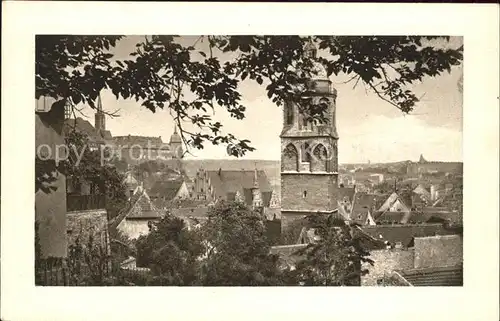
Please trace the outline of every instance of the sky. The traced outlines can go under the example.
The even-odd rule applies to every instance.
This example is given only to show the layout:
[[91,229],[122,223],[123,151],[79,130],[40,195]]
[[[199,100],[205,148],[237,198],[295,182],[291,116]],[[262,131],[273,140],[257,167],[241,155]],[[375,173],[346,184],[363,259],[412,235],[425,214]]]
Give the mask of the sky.
[[[337,103],[337,128],[339,136],[339,163],[389,162],[405,160],[418,160],[422,153],[427,160],[444,161],[462,161],[462,94],[458,84],[462,80],[463,66],[458,66],[433,79],[429,77],[410,88],[422,99],[411,114],[405,115],[394,107],[381,99],[364,87],[361,82],[354,88],[352,83],[344,83],[348,78],[344,75],[334,76],[330,78],[338,92]],[[277,106],[268,99],[265,90],[265,82],[262,86],[250,81],[241,82],[242,104],[247,107],[246,118],[242,120],[231,119],[228,113],[221,109],[212,117],[223,124],[225,132],[233,133],[236,137],[249,139],[256,150],[247,154],[244,159],[259,159],[280,160],[280,134],[282,127],[282,108]],[[174,123],[167,109],[153,113],[133,100],[118,100],[110,91],[103,91],[101,95],[104,110],[110,112],[118,111],[119,117],[106,119],[106,126],[114,136],[129,135],[160,136],[164,142],[168,141],[174,130]],[[203,159],[230,159],[224,147],[205,144],[205,148],[201,150],[192,149],[188,158]],[[141,36],[129,36],[119,41],[112,52],[116,59],[126,59],[129,53],[135,51],[135,44],[145,38]],[[462,37],[452,37],[448,44],[440,43],[436,45],[457,47],[462,45]],[[178,39],[183,45],[193,45],[199,36],[185,36]],[[78,106],[83,108],[82,112],[92,124],[94,111],[90,107]],[[197,50],[208,51],[208,44],[199,41],[196,45]],[[226,54],[222,54],[221,61],[231,57]]]

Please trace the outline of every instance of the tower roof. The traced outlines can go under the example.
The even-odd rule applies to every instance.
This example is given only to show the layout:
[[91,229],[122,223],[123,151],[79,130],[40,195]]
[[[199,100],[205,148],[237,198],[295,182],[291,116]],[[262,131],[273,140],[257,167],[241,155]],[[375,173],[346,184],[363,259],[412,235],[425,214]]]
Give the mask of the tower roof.
[[180,136],[177,131],[177,126],[174,127],[174,132],[171,137],[170,139],[170,143],[181,143],[182,141],[181,137]]
[[99,93],[97,100],[97,113],[101,113],[103,112],[102,105],[102,101],[101,96]]

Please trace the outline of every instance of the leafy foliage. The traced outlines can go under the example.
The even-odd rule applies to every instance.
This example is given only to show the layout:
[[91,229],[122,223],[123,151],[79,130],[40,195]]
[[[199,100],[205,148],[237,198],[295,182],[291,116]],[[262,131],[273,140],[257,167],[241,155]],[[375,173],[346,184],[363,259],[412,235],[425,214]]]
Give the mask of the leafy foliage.
[[114,166],[103,161],[105,159],[109,159],[108,156],[109,151],[105,150],[103,152],[104,157],[101,157],[101,150],[91,150],[88,137],[84,134],[77,131],[71,131],[65,138],[66,145],[69,151],[69,155],[68,159],[60,164],[60,171],[66,174],[67,178],[71,178],[71,183],[75,188],[88,183],[91,187],[91,192],[98,193],[106,193],[106,207],[109,219],[115,217],[126,202],[125,186],[123,184],[123,177]]
[[68,249],[68,266],[71,280],[71,284],[80,285],[102,285],[104,284],[110,270],[110,257],[106,245],[95,243],[92,235],[90,235],[86,243],[82,244],[79,238],[76,239],[75,243],[70,245]]
[[[134,99],[153,112],[160,108],[168,108],[173,114],[182,138],[189,147],[202,148],[207,141],[215,145],[226,144],[229,155],[240,156],[254,149],[246,139],[239,139],[230,133],[223,133],[223,124],[212,119],[212,111],[224,110],[237,120],[245,117],[246,106],[242,105],[239,85],[244,81],[252,81],[265,87],[268,96],[276,105],[282,105],[285,100],[297,103],[304,114],[316,121],[325,122],[325,106],[312,104],[309,94],[311,90],[309,79],[318,72],[318,64],[323,66],[328,76],[344,74],[352,76],[349,80],[364,83],[379,97],[405,113],[410,113],[418,102],[418,98],[408,86],[429,76],[436,76],[461,63],[463,47],[443,50],[432,43],[436,38],[447,39],[446,37],[422,36],[377,36],[355,37],[321,36],[308,37],[292,36],[201,36],[194,45],[188,46],[178,43],[175,36],[151,36],[138,43],[128,59],[114,60],[111,50],[123,36],[43,36],[36,37],[36,97],[43,95],[69,98],[73,104],[87,103],[93,108],[99,92],[104,89],[110,89],[117,98]],[[305,46],[310,40],[319,47],[318,56],[311,51],[304,52]],[[199,130],[191,132],[182,127],[185,122],[192,123]],[[197,43],[206,40],[207,44],[206,50],[201,51]],[[223,52],[231,56],[226,61],[222,61]]]
[[202,231],[205,239],[209,245],[206,259],[202,263],[202,279],[204,285],[241,285],[258,285],[262,286],[269,285],[281,285],[280,272],[278,266],[278,257],[270,254],[270,246],[266,236],[265,226],[261,216],[248,208],[245,204],[238,202],[219,202],[209,213],[209,219]]
[[347,225],[341,220],[336,219],[332,216],[309,216],[310,225],[320,239],[310,244],[305,248],[300,250],[297,253],[305,258],[297,263],[296,275],[299,282],[307,286],[317,285],[332,286],[348,286],[359,285],[360,277],[368,272],[362,268],[362,263],[366,262],[373,264],[372,260],[368,258],[369,253],[362,248],[360,239],[352,236],[351,227]]
[[142,236],[137,240],[136,245],[138,254],[137,261],[138,266],[150,268],[155,277],[154,282],[158,285],[195,285],[197,282],[197,259],[203,252],[203,246],[199,234],[188,230],[183,220],[167,214],[160,222],[154,223],[150,233],[146,236]]

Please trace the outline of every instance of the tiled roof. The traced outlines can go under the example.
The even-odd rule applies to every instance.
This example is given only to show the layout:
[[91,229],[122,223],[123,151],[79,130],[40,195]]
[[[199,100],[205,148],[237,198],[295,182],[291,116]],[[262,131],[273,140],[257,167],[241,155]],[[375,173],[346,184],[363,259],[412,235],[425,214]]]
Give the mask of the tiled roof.
[[366,222],[369,211],[376,209],[383,198],[383,196],[373,194],[361,193],[361,192],[355,194],[351,212],[351,219],[359,224],[363,224]]
[[109,221],[109,228],[112,229],[116,229],[116,228],[130,212],[134,206],[141,197],[143,193],[138,193],[132,195],[126,205],[121,209],[119,213],[116,217]]
[[164,144],[161,138],[161,137],[136,136],[135,136],[130,135],[126,136],[117,136],[113,137],[113,140],[116,145],[129,146],[136,145],[140,145],[144,147],[148,147],[148,142],[150,143],[152,147],[156,146],[157,147],[164,147],[162,148],[167,149],[169,148],[168,144]]
[[415,286],[463,286],[463,265],[458,266],[444,267],[440,267],[420,269],[416,269],[401,271],[397,271],[400,275],[412,285]]
[[[219,171],[207,171],[212,186],[213,186],[216,198],[222,197],[225,198],[230,193],[235,193],[239,191],[241,196],[245,197],[245,189],[251,189],[254,184],[254,170],[236,171],[227,171],[221,170],[219,176]],[[258,171],[257,175],[259,187],[261,193],[271,191],[271,187],[267,177],[264,171]]]
[[159,180],[154,183],[149,192],[149,195],[152,197],[162,198],[163,200],[168,201],[172,200],[177,194],[179,190],[183,183],[183,180]]
[[387,211],[378,215],[374,218],[377,223],[388,224],[404,224],[408,223],[409,219],[410,219],[411,213],[403,212],[393,212]]
[[363,232],[377,240],[382,240],[390,242],[392,244],[399,242],[405,247],[412,246],[412,242],[415,237],[422,237],[440,235],[447,235],[456,234],[453,231],[445,229],[442,224],[419,224],[411,225],[385,225],[365,226],[361,227]]
[[129,213],[126,217],[126,219],[156,219],[162,217],[161,211],[157,210],[145,193],[142,193],[138,200]]

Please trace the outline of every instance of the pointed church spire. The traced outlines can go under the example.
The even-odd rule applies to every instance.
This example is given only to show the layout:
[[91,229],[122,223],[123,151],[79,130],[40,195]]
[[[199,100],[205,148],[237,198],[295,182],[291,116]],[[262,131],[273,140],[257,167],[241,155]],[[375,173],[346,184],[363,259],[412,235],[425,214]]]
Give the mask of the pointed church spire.
[[97,106],[96,108],[97,110],[95,114],[95,128],[97,132],[102,132],[106,130],[105,123],[105,115],[103,112],[101,94],[100,96],[100,92],[97,99]]
[[102,104],[101,95],[99,92],[97,103],[97,111],[98,113],[102,113],[103,112],[102,108]]

